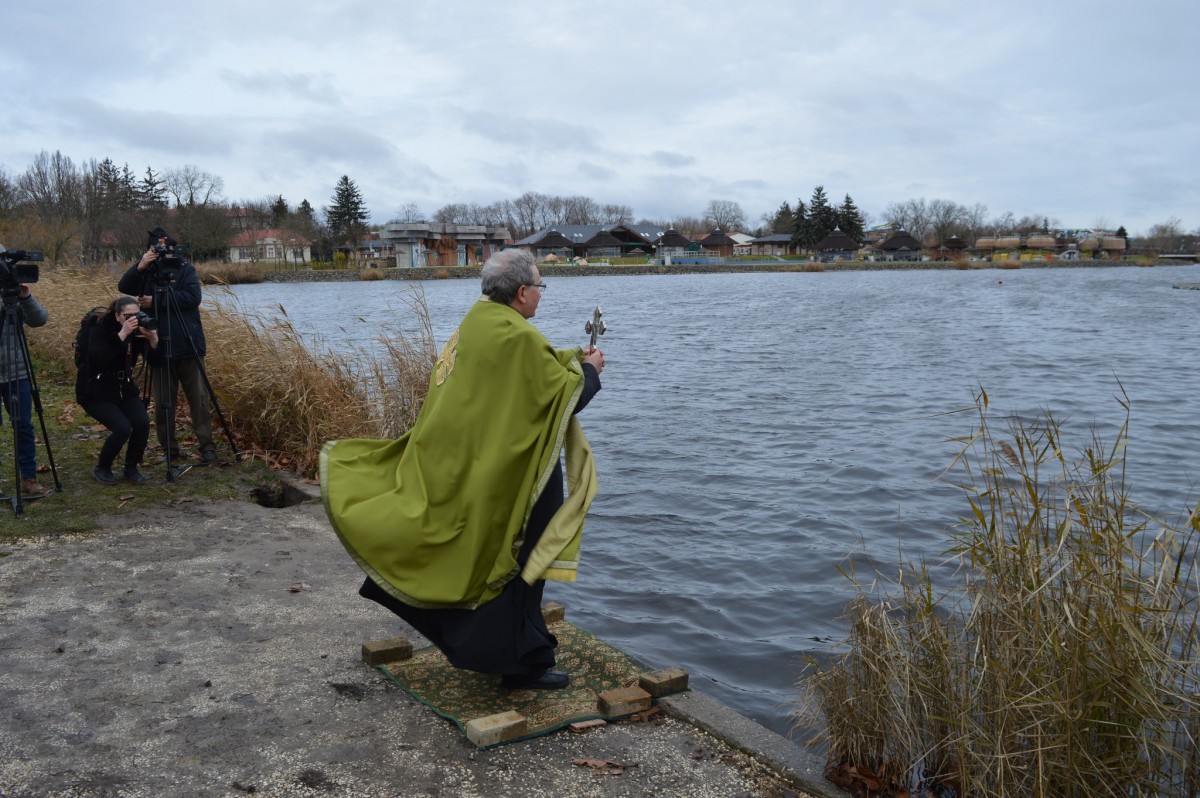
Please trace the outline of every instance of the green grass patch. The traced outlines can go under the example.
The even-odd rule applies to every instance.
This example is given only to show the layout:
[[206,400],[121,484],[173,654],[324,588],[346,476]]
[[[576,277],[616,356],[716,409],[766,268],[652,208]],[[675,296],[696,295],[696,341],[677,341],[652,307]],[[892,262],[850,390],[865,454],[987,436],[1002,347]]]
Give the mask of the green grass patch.
[[[196,468],[199,459],[185,458],[172,464],[186,469],[172,484],[165,481],[165,466],[152,464],[162,455],[151,430],[151,443],[144,457],[148,464],[142,470],[149,482],[139,487],[125,482],[115,486],[102,485],[90,475],[108,431],[74,404],[74,375],[36,359],[35,365],[50,449],[62,488],[47,497],[23,501],[24,518],[16,518],[11,501],[0,502],[0,541],[28,535],[84,533],[97,529],[97,517],[132,513],[167,502],[184,503],[199,500],[251,500],[254,488],[275,486],[278,480],[261,460],[234,461],[227,440],[219,439],[220,465]],[[6,424],[0,432],[0,492],[10,497],[14,491],[12,426]],[[56,488],[35,407],[34,424],[37,435],[39,469],[38,482],[51,491]],[[179,424],[176,434],[186,453],[194,438],[190,428]],[[214,436],[222,432],[218,422],[214,422]]]

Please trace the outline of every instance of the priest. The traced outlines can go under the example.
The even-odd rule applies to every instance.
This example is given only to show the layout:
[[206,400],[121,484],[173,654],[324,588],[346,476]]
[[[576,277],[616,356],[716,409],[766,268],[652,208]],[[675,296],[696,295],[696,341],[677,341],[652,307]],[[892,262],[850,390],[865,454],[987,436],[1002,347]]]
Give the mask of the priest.
[[544,623],[541,607],[545,579],[574,581],[584,520],[597,486],[591,450],[576,416],[599,390],[605,355],[594,346],[556,350],[528,320],[534,316],[546,287],[530,253],[510,248],[490,257],[482,271],[482,294],[447,341],[433,367],[428,394],[412,430],[397,440],[352,439],[326,443],[320,459],[324,507],[343,545],[367,575],[359,593],[391,610],[437,646],[455,667],[500,675],[502,685],[512,689],[556,689],[568,686],[570,676],[554,669],[557,640]]

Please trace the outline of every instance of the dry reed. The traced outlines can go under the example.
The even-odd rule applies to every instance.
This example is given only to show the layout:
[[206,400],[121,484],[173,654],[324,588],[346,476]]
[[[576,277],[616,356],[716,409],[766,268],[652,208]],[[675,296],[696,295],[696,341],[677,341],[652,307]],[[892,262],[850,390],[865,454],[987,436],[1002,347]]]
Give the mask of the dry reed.
[[207,261],[194,264],[198,276],[203,284],[207,285],[218,284],[227,284],[260,283],[264,281],[263,271],[258,265],[242,263],[228,263],[217,261]]
[[852,578],[858,595],[849,606],[850,633],[845,655],[802,680],[801,723],[826,726],[818,736],[829,745],[831,779],[886,784],[896,796],[933,781],[970,796],[1194,796],[1200,788],[1200,756],[1196,740],[1200,715],[1200,579],[1195,560],[1200,531],[1200,508],[1176,526],[1147,517],[1130,501],[1123,479],[1129,412],[1113,446],[1106,448],[1096,436],[1073,461],[1065,457],[1058,425],[1048,415],[1035,430],[1016,422],[1010,429],[1012,443],[995,438],[987,420],[987,396],[980,393],[978,431],[956,442],[970,514],[955,531],[952,554],[963,584],[941,592],[923,563],[907,564],[890,588]]
[[360,271],[360,281],[377,281],[384,280],[385,276],[383,271],[379,269],[364,269]]
[[[405,301],[418,330],[409,333],[398,324],[384,325],[378,335],[379,349],[356,348],[348,354],[310,345],[295,330],[281,306],[278,314],[247,311],[227,288],[209,288],[201,311],[207,342],[206,370],[224,415],[242,446],[275,464],[301,473],[312,474],[321,448],[326,440],[353,437],[397,437],[412,425],[423,401],[436,351],[423,294],[417,289]],[[107,269],[89,271],[60,269],[44,274],[35,294],[51,313],[51,324],[29,331],[30,348],[68,373],[73,373],[72,350],[79,319],[91,308],[109,303],[117,296],[115,275]]]

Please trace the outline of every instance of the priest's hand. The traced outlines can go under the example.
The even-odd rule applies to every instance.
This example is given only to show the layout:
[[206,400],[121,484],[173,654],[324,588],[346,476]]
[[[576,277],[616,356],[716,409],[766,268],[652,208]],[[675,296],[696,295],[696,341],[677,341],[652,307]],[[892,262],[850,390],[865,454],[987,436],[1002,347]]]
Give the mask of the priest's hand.
[[590,363],[595,368],[598,374],[603,372],[605,364],[605,359],[602,351],[589,345],[584,348],[584,363]]

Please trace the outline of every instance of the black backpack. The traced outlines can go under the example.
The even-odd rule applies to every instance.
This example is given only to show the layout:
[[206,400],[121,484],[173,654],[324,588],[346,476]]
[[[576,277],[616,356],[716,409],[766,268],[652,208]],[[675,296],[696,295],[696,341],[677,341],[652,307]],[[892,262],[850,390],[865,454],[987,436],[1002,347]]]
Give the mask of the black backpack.
[[80,322],[80,326],[74,341],[74,362],[77,368],[82,369],[88,362],[88,341],[92,327],[101,319],[107,311],[102,307],[97,307],[87,312]]

